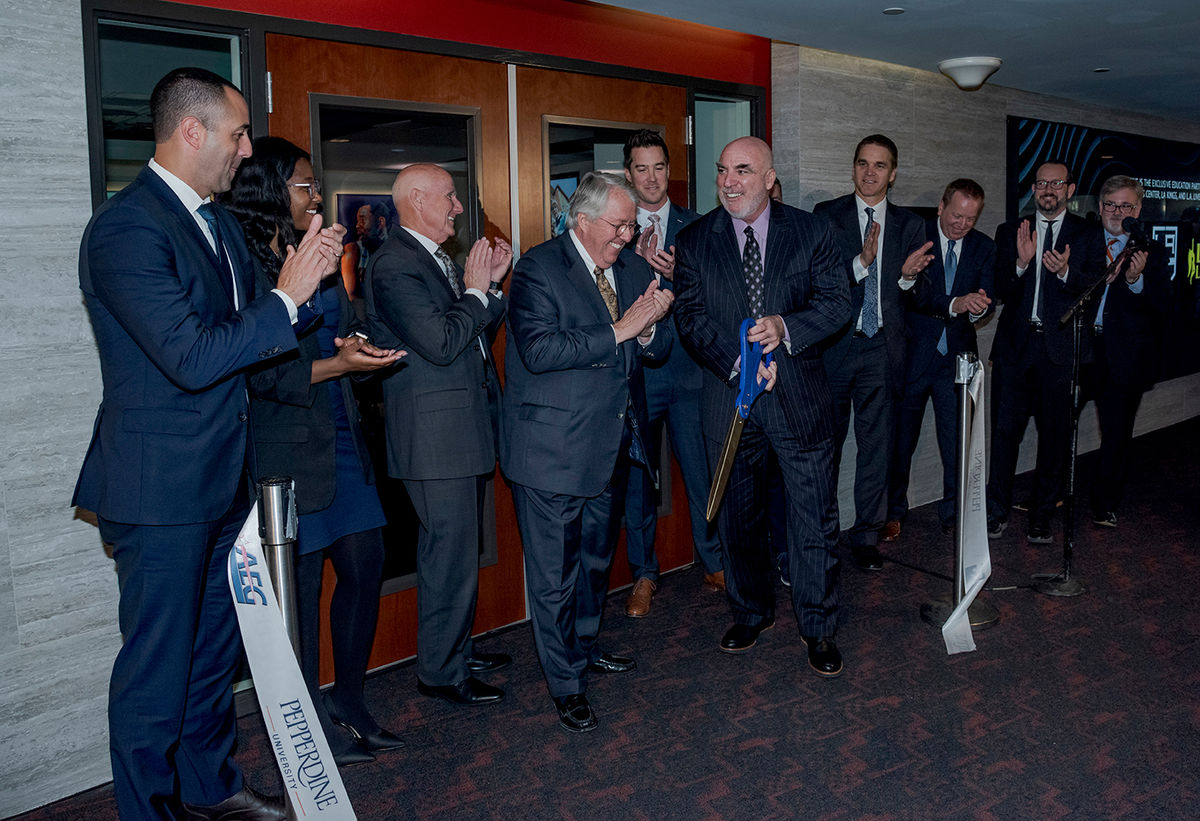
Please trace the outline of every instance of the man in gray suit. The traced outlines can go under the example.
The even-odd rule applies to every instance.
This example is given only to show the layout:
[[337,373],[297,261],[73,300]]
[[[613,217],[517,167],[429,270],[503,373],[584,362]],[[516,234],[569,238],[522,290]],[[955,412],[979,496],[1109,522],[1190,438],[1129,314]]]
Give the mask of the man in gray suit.
[[610,674],[634,670],[635,661],[601,651],[598,639],[608,575],[618,533],[628,470],[650,470],[641,357],[660,358],[670,349],[670,326],[662,322],[673,296],[659,289],[645,260],[631,252],[620,253],[636,228],[635,194],[623,179],[599,173],[585,175],[571,201],[566,232],[529,250],[518,262],[512,283],[506,358],[505,433],[500,464],[513,485],[513,497],[523,542],[535,645],[562,727],[573,732],[588,732],[598,725],[586,695],[588,673]]
[[475,242],[461,270],[440,247],[454,232],[454,218],[463,211],[449,173],[434,164],[415,164],[398,173],[392,191],[401,224],[371,258],[363,286],[372,338],[382,344],[401,346],[410,352],[403,365],[383,381],[389,475],[403,480],[420,522],[418,545],[418,689],[422,694],[458,704],[483,704],[501,700],[504,692],[470,675],[499,669],[512,661],[507,655],[473,653],[471,634],[476,605],[478,562],[485,484],[495,470],[500,388],[489,345],[505,314],[506,305],[499,288],[513,255],[505,240]]

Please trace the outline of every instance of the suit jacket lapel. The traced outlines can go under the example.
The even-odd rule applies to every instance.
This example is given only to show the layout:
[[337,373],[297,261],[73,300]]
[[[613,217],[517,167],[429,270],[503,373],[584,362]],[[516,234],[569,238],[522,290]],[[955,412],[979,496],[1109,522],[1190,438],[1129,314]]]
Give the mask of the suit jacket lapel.
[[722,208],[713,221],[711,229],[713,233],[718,234],[718,241],[714,243],[715,257],[711,262],[711,273],[723,272],[729,279],[729,291],[733,293],[739,314],[744,317],[749,317],[749,306],[743,265],[732,219]]

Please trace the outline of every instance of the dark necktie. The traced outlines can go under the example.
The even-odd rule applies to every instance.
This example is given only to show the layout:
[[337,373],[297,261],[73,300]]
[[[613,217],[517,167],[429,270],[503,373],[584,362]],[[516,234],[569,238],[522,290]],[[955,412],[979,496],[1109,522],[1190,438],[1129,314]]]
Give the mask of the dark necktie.
[[1043,320],[1043,311],[1045,287],[1044,283],[1048,281],[1048,272],[1044,265],[1044,255],[1054,249],[1053,222],[1049,220],[1043,220],[1043,233],[1042,256],[1038,261],[1039,276],[1036,285],[1035,309],[1033,319],[1039,323]]
[[764,273],[760,247],[751,226],[745,227],[746,242],[743,251],[743,263],[747,294],[751,314],[756,320],[764,315]]
[[[1104,310],[1106,306],[1107,296],[1112,283],[1106,283],[1104,287],[1104,291],[1099,304],[1094,329],[1099,332],[1103,327]],[[1111,265],[1116,256],[1115,247],[1119,240],[1115,237],[1108,240],[1106,247],[1106,255],[1108,264]]]
[[602,269],[598,266],[594,268],[594,274],[599,292],[606,306],[611,318],[614,322],[618,319],[619,313],[617,298],[615,292],[605,276]]
[[196,210],[205,220],[213,238],[222,273],[220,281],[236,308],[240,307],[240,301],[236,291],[236,279],[233,273],[229,258],[222,239],[217,217],[211,202],[205,202]]
[[[947,296],[952,296],[952,290],[958,261],[954,248],[956,240],[948,240],[947,251],[944,264],[945,278],[945,290]],[[938,352],[943,355],[948,353],[947,331],[943,328],[937,347]]]
[[435,256],[443,268],[444,273],[453,292],[456,297],[462,297],[462,291],[453,262],[447,253],[439,247],[435,252]]
[[[876,256],[868,267],[868,273],[864,281],[864,294],[861,318],[861,329],[864,335],[870,338],[876,334],[879,326],[878,309],[878,251],[879,247],[878,242]],[[874,221],[874,208],[866,207],[867,222],[864,231],[864,244]]]

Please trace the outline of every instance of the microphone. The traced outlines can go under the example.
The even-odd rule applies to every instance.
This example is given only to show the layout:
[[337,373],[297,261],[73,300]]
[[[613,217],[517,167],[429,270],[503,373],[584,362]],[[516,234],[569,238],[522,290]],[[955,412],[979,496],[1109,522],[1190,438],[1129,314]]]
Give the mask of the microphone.
[[1145,231],[1145,227],[1142,222],[1131,216],[1125,217],[1122,221],[1122,229],[1137,243],[1141,245],[1145,245],[1149,243],[1149,239]]

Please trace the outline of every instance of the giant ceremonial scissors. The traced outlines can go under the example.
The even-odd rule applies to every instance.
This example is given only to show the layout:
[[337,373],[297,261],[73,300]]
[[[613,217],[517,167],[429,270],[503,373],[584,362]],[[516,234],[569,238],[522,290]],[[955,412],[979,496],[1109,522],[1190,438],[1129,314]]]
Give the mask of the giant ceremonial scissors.
[[760,361],[768,367],[774,359],[770,352],[763,355],[761,342],[750,343],[747,338],[749,331],[756,321],[749,318],[743,321],[740,332],[741,346],[741,367],[738,393],[733,416],[717,466],[707,503],[706,520],[712,522],[726,490],[734,459],[746,420],[755,401],[765,388],[767,382],[758,378],[758,368]]

